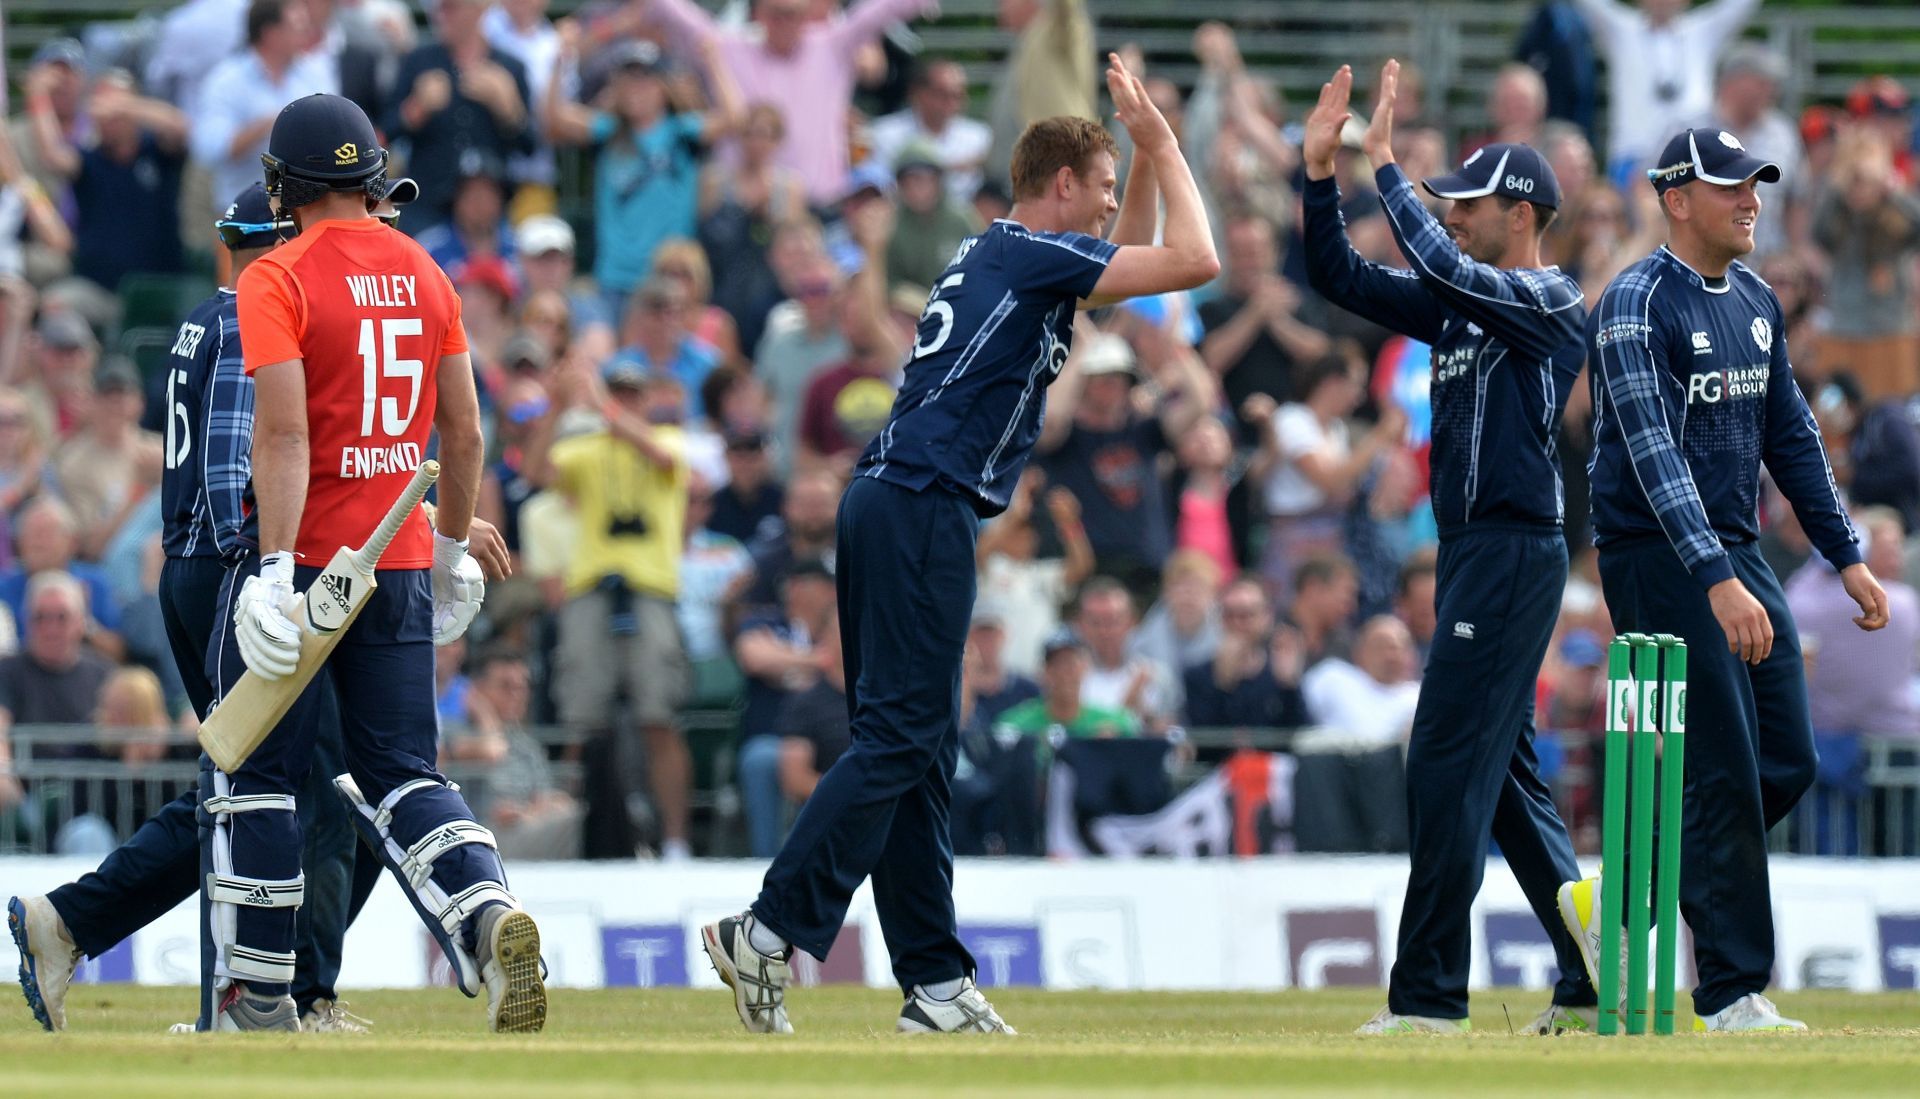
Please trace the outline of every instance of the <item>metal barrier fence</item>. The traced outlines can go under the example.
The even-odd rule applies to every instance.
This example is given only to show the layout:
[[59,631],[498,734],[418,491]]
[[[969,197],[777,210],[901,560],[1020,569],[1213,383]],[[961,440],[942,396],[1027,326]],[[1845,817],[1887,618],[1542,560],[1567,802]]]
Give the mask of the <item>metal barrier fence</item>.
[[[173,739],[164,758],[130,765],[121,758],[127,744],[149,738],[86,726],[21,725],[10,730],[14,776],[26,792],[23,802],[8,805],[0,788],[0,854],[47,853],[76,848],[95,853],[130,836],[144,820],[198,781],[192,743]],[[1771,851],[1784,854],[1877,857],[1920,857],[1920,739],[1862,738],[1824,743],[1821,779],[1768,838]],[[704,850],[718,854],[744,853],[739,797],[733,786],[732,755],[737,746],[729,710],[688,714],[688,733],[696,742],[695,832]],[[1259,728],[1197,728],[1186,731],[1191,751],[1169,755],[1175,789],[1190,785],[1236,749],[1313,755],[1338,754],[1339,744],[1315,744],[1314,731]],[[1569,750],[1554,784],[1555,797],[1584,852],[1582,807],[1597,806],[1596,771],[1581,752]],[[520,730],[544,749],[554,786],[577,796],[580,790],[579,733],[563,727],[533,727]],[[448,759],[441,767],[479,805],[486,804],[491,766]],[[1399,790],[1382,791],[1381,796],[1399,799]]]

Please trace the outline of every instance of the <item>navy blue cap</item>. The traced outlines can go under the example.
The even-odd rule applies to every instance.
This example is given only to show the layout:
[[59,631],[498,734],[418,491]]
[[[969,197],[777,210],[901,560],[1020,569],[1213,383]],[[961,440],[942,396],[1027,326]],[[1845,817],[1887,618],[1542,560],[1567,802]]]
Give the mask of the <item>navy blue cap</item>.
[[1543,155],[1528,145],[1517,143],[1495,143],[1483,147],[1472,154],[1457,172],[1424,180],[1422,185],[1435,196],[1452,200],[1478,198],[1496,194],[1556,210],[1561,203],[1561,192],[1554,173]]
[[1777,164],[1749,155],[1738,137],[1728,131],[1710,127],[1686,130],[1672,138],[1665,147],[1655,167],[1648,170],[1647,175],[1658,193],[1698,180],[1720,185],[1736,185],[1756,177],[1767,183],[1778,183],[1781,173]]
[[1043,657],[1049,659],[1060,652],[1077,649],[1083,650],[1087,648],[1086,642],[1076,630],[1067,626],[1060,626],[1048,635],[1043,644]]
[[223,243],[230,249],[272,248],[284,233],[293,229],[292,221],[277,219],[263,184],[254,183],[240,193],[215,223],[215,227]]

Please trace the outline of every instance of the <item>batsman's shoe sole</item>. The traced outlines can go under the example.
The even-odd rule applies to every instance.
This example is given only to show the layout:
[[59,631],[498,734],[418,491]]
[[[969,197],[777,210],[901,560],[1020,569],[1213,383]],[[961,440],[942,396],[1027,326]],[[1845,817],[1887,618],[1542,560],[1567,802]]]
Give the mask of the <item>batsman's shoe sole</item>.
[[492,964],[505,986],[491,1012],[490,1028],[499,1033],[535,1033],[543,1029],[547,1013],[547,996],[542,973],[539,930],[533,918],[524,911],[514,910],[499,918],[493,930]]
[[29,939],[25,907],[18,896],[9,898],[7,909],[8,928],[19,955],[17,979],[27,1004],[35,1019],[43,1029],[50,1032],[55,1029],[42,998],[37,977],[35,959]]

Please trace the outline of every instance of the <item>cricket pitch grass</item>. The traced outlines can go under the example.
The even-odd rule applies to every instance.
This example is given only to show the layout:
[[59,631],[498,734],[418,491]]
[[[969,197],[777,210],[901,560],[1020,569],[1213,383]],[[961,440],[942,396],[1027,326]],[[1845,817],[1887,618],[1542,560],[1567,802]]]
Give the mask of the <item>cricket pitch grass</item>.
[[891,1031],[899,1000],[887,991],[835,987],[796,990],[789,1002],[798,1034],[790,1038],[750,1037],[738,1026],[728,993],[716,990],[555,990],[545,1034],[495,1037],[484,1033],[484,1005],[447,990],[353,993],[350,1008],[376,1025],[373,1034],[167,1036],[165,1027],[189,1014],[191,990],[107,985],[77,987],[69,999],[69,1032],[41,1033],[9,982],[0,1005],[0,1096],[16,1097],[252,1096],[536,1097],[667,1096],[834,1099],[963,1095],[988,1099],[1067,1096],[1522,1096],[1539,1099],[1585,1096],[1910,1096],[1920,1093],[1920,995],[1813,992],[1778,996],[1782,1010],[1811,1024],[1812,1034],[1652,1038],[1534,1037],[1512,1034],[1546,1005],[1545,993],[1496,990],[1474,995],[1471,1039],[1412,1037],[1357,1039],[1350,1033],[1385,1001],[1379,990],[1255,993],[1119,993],[992,990],[996,1007],[1023,1032],[1015,1039],[969,1036],[896,1037]]

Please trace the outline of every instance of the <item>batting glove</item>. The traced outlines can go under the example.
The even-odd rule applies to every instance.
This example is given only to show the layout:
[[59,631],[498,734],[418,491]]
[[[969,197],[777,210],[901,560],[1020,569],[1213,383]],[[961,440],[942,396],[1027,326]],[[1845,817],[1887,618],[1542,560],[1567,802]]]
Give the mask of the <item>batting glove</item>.
[[259,575],[246,577],[236,601],[233,619],[238,647],[248,670],[265,679],[274,680],[291,674],[297,669],[301,648],[302,628],[285,613],[294,602],[294,562],[292,553],[280,552],[262,557]]
[[434,561],[432,571],[432,583],[434,603],[433,626],[433,641],[436,646],[446,645],[462,637],[482,606],[485,596],[485,579],[480,565],[467,553],[468,541],[448,538],[436,532],[434,536]]

